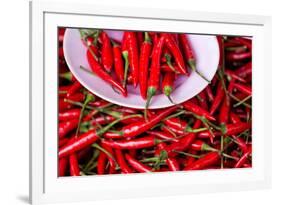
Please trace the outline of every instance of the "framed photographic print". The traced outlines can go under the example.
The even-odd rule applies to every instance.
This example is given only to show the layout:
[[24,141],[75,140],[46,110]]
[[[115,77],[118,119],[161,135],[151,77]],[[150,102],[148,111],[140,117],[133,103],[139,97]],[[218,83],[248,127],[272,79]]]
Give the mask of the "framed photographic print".
[[271,21],[269,17],[172,10],[107,7],[92,4],[37,1],[30,3],[30,38],[31,48],[30,89],[31,93],[30,138],[30,196],[32,205],[53,202],[66,202],[133,197],[154,196],[244,190],[271,187],[271,135],[270,126],[271,113],[264,110],[270,104],[271,94],[270,79]]

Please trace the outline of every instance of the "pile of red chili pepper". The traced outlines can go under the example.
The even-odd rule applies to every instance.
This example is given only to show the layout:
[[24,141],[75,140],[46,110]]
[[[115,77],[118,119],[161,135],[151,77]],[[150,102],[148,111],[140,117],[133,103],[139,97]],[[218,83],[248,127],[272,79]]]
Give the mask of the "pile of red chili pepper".
[[[221,54],[219,66],[216,74],[207,87],[195,97],[181,104],[174,105],[168,108],[160,109],[139,110],[121,106],[108,102],[96,96],[81,85],[70,72],[65,61],[62,47],[65,28],[60,28],[58,33],[59,49],[59,86],[58,95],[59,99],[58,148],[58,176],[70,176],[150,172],[237,168],[248,168],[252,166],[252,135],[251,131],[252,119],[251,101],[252,67],[251,61],[252,51],[252,41],[247,38],[231,36],[217,36]],[[155,33],[149,32],[125,32],[126,44],[110,40],[104,31],[97,30],[80,30],[83,41],[88,48],[87,57],[94,73],[110,83],[113,87],[126,96],[126,84],[140,85],[141,95],[145,97],[154,95],[158,89],[160,73],[164,73],[162,84],[164,94],[170,93],[170,84],[178,73],[187,74],[187,66],[195,70],[195,61],[191,48],[173,47],[183,43],[182,34]],[[114,68],[114,77],[110,74]],[[165,88],[165,83],[165,81],[169,86]],[[130,63],[130,72],[127,71]]]

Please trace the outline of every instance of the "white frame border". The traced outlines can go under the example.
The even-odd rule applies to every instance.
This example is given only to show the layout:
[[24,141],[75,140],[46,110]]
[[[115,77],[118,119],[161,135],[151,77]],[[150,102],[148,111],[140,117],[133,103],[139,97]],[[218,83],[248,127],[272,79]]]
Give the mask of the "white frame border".
[[[42,65],[45,65],[44,58],[44,22],[45,20],[44,15],[47,13],[68,13],[82,15],[94,14],[98,16],[117,16],[127,18],[134,18],[159,19],[196,22],[205,22],[261,26],[264,38],[263,40],[264,44],[263,59],[261,68],[265,68],[266,61],[266,72],[263,72],[263,84],[259,86],[259,92],[263,92],[264,100],[263,104],[264,108],[264,115],[267,120],[264,124],[264,130],[267,130],[267,140],[264,140],[264,151],[263,178],[260,180],[215,184],[208,184],[208,182],[197,184],[206,187],[200,190],[201,193],[210,192],[244,190],[260,188],[267,188],[271,186],[271,110],[265,112],[265,108],[271,107],[271,18],[262,16],[227,14],[222,14],[203,12],[193,12],[181,10],[170,10],[143,8],[110,7],[90,4],[53,2],[41,1],[30,2],[30,86],[30,181],[30,203],[37,204],[52,202],[81,201],[103,199],[148,196],[162,196],[164,192],[149,192],[144,190],[151,190],[152,186],[148,186],[138,190],[127,190],[127,193],[119,194],[110,193],[111,197],[104,194],[100,196],[91,196],[89,192],[71,193],[71,199],[69,199],[69,194],[53,193],[45,192],[45,172],[43,160],[45,159],[44,133],[45,113],[44,114],[45,100],[44,94],[45,88],[45,72]],[[200,191],[196,187],[191,190],[186,190],[187,186],[176,186],[169,189],[170,195],[193,193],[197,193]],[[137,175],[127,176],[131,179],[138,177]],[[167,176],[167,174],[163,174],[162,178]],[[182,173],[176,173],[178,176]],[[231,173],[232,169],[227,172]],[[139,191],[138,195],[135,191]],[[239,173],[239,170],[234,171]]]

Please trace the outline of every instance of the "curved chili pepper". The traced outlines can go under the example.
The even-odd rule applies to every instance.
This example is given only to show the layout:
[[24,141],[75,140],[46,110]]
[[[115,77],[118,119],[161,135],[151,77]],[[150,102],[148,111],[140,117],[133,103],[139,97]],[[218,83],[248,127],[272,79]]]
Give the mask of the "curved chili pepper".
[[192,101],[187,101],[182,104],[185,109],[192,112],[197,115],[202,116],[209,120],[214,121],[216,120],[210,113],[202,108],[196,104],[191,102]]
[[199,140],[194,141],[191,145],[191,149],[195,150],[196,151],[217,151],[217,150],[209,145],[203,141]]
[[137,171],[143,173],[147,172],[151,172],[152,170],[151,168],[141,163],[135,159],[130,155],[129,154],[125,154],[125,157],[127,161],[130,165],[132,167]]
[[139,149],[151,147],[155,146],[159,141],[153,136],[147,136],[145,137],[139,138],[131,140],[127,141],[129,140],[112,141],[106,140],[103,141],[104,144],[115,149]]
[[208,106],[206,93],[203,91],[205,90],[202,91],[197,95],[199,103],[203,109],[208,110]]
[[101,48],[101,61],[104,68],[107,72],[110,72],[112,68],[113,64],[113,55],[111,42],[108,36],[105,32],[101,32],[102,47]]
[[101,144],[103,148],[104,149],[112,156],[108,156],[107,154],[107,156],[109,163],[110,167],[109,168],[109,173],[112,174],[116,172],[116,162],[114,158],[114,152],[112,148],[107,146],[101,142]]
[[[170,171],[176,171],[180,170],[179,164],[177,160],[174,158],[166,156],[165,159],[166,163],[168,166]],[[165,151],[166,144],[162,142],[163,143],[159,143],[157,146],[156,156],[160,157],[161,159],[161,153],[162,151],[166,152]]]
[[215,164],[219,161],[220,157],[220,154],[217,152],[209,152],[204,156],[197,160],[189,166],[184,169],[185,170],[198,170],[206,168]]
[[139,59],[138,50],[138,46],[136,34],[135,32],[126,32],[123,34],[127,36],[126,37],[127,45],[126,45],[128,52],[129,62],[131,67],[131,71],[133,79],[133,83],[134,87],[136,87],[138,83],[139,73],[139,66],[138,57]]
[[234,166],[234,168],[239,168],[243,166],[247,160],[247,158],[251,155],[252,151],[250,148],[246,153],[245,152],[239,160],[238,160]]
[[133,171],[127,164],[124,158],[123,154],[121,150],[115,149],[115,152],[118,165],[119,163],[120,169],[123,171],[121,172],[127,174],[129,173],[133,173]]
[[[92,144],[96,141],[106,132],[113,126],[119,122],[120,122],[120,119],[119,119],[98,130],[90,130],[87,132],[75,138],[70,142],[59,150],[59,158],[63,157],[82,149]],[[130,117],[129,115],[128,118]]]
[[233,86],[239,90],[240,91],[248,95],[252,95],[252,88],[246,85],[236,83],[235,82]]
[[124,63],[122,58],[122,54],[120,45],[114,42],[113,43],[113,48],[114,64],[114,69],[117,77],[122,84],[124,80]]
[[225,96],[224,99],[223,104],[221,106],[219,114],[219,120],[220,124],[224,124],[228,123],[229,116],[230,106],[230,101],[229,96]]
[[212,90],[209,84],[205,89],[207,96],[208,96],[208,100],[211,102],[215,101],[214,100],[214,98]]
[[59,121],[66,121],[74,119],[79,119],[80,113],[80,109],[73,109],[63,112],[59,112]]
[[147,91],[148,72],[149,60],[149,58],[151,54],[151,49],[152,47],[151,40],[147,32],[145,32],[145,39],[141,45],[140,53],[139,68],[139,76],[140,92],[143,99],[146,99]]
[[91,49],[88,49],[87,54],[87,58],[90,66],[94,73],[100,77],[102,79],[117,89],[123,96],[127,96],[127,92],[125,88],[119,83],[114,80],[109,74],[104,71],[102,67],[99,63],[96,56],[95,56],[93,52],[91,52]]
[[78,82],[80,81],[75,81],[72,85],[67,92],[67,95],[65,96],[69,97],[75,93],[82,88],[82,85]]
[[[147,100],[145,108],[147,110],[148,107],[152,98],[156,93],[159,87],[160,75],[160,59],[162,50],[164,43],[165,38],[162,35],[159,40],[153,49],[152,55],[152,59],[149,78],[148,84],[147,95]],[[146,111],[145,113],[145,118],[146,116]]]
[[70,155],[69,159],[70,171],[70,175],[73,176],[80,176],[80,170],[77,158],[77,155],[74,153]]
[[247,153],[248,151],[248,147],[246,143],[243,139],[236,136],[237,135],[232,135],[232,137],[238,145],[243,152],[243,153]]
[[59,127],[58,132],[59,138],[62,138],[67,135],[70,131],[74,130],[78,125],[78,119],[74,119],[69,121],[59,123]]
[[186,68],[184,60],[179,48],[174,40],[171,35],[171,34],[166,33],[162,33],[161,36],[165,38],[165,44],[167,47],[171,52],[175,60],[175,61],[179,68],[179,73],[184,74],[188,74]]
[[167,96],[170,101],[170,102],[174,104],[172,99],[171,98],[171,94],[173,90],[173,87],[175,79],[175,73],[173,72],[166,72],[164,75],[162,83],[162,92]]

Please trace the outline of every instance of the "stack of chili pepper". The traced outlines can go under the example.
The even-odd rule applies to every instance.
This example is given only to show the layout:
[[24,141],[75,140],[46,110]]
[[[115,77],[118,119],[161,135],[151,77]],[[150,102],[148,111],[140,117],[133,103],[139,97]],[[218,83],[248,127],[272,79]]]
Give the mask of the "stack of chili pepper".
[[[248,168],[252,166],[251,101],[252,66],[251,61],[251,40],[241,37],[217,36],[220,47],[221,57],[218,71],[207,87],[195,97],[181,104],[164,109],[152,110],[147,110],[147,120],[144,115],[145,110],[139,110],[112,104],[96,96],[90,92],[79,83],[68,69],[64,59],[62,48],[64,29],[59,29],[59,44],[59,102],[58,109],[59,113],[58,138],[59,176],[75,176],[84,175],[174,171],[233,168]],[[195,63],[191,53],[187,49],[179,46],[175,49],[174,44],[181,45],[184,40],[181,35],[174,34],[143,32],[125,32],[124,36],[126,44],[113,41],[102,31],[82,30],[81,35],[88,49],[87,57],[96,75],[103,76],[113,87],[124,95],[126,95],[125,85],[129,83],[135,86],[139,84],[142,97],[150,95],[158,90],[159,83],[150,80],[164,70],[170,74],[164,74],[162,82],[173,82],[173,78],[180,73],[187,73],[186,65],[195,70]],[[177,53],[185,50],[182,60]],[[144,74],[150,71],[155,70],[154,74]],[[165,88],[163,92],[170,92],[169,88]],[[115,75],[111,75],[114,69]],[[147,84],[142,84],[143,80]]]

